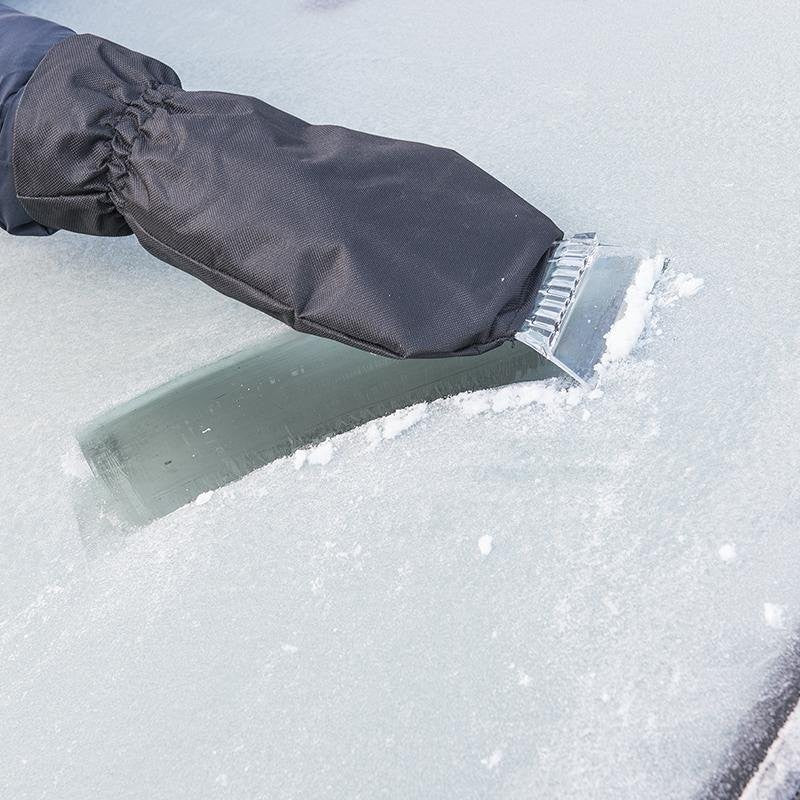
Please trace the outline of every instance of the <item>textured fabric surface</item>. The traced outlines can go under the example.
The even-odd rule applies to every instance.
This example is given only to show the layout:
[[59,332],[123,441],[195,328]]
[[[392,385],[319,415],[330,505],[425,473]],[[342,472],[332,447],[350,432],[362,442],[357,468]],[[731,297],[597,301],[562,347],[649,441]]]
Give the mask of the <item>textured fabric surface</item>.
[[186,92],[169,66],[90,34],[68,38],[50,50],[31,79],[16,118],[14,166],[18,196],[32,217],[44,225],[99,235],[135,234],[146,249],[228,295],[275,316],[298,330],[322,335],[389,356],[420,357],[478,353],[512,337],[529,306],[544,253],[561,232],[549,219],[475,165],[451,150],[369,135],[339,127],[310,125],[254,98],[215,92]]
[[33,221],[17,199],[11,167],[13,128],[16,110],[24,88],[35,69],[51,46],[75,33],[69,29],[45,20],[24,14],[11,8],[4,4],[0,4],[0,227],[11,233],[21,235],[45,235],[53,232],[53,228],[48,228]]

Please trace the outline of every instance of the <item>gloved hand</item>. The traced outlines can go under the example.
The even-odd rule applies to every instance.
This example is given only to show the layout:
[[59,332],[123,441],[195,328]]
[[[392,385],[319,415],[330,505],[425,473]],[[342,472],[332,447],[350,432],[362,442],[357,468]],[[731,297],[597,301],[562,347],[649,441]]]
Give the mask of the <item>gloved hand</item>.
[[46,235],[54,231],[33,221],[17,200],[11,166],[13,131],[16,110],[24,88],[40,61],[52,46],[63,39],[74,34],[71,30],[46,20],[24,14],[0,3],[0,227],[11,233],[21,235]]
[[543,255],[561,232],[549,219],[455,151],[374,136],[339,127],[310,125],[254,98],[208,91],[184,92],[176,74],[165,64],[93,35],[75,35],[52,46],[29,82],[17,110],[13,158],[16,192],[23,207],[40,225],[98,235],[134,235],[155,256],[198,277],[216,289],[269,314],[302,331],[325,336],[374,352],[398,358],[479,353],[514,336],[531,304]]

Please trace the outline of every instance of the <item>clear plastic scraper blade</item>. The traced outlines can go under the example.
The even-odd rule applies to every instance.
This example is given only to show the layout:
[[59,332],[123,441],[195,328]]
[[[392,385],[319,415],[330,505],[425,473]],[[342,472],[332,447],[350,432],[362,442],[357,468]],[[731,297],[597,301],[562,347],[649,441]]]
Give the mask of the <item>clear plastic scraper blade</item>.
[[[613,245],[601,244],[594,233],[583,233],[555,243],[549,253],[542,279],[530,313],[515,338],[540,353],[582,384],[591,384],[596,376],[595,366],[602,360],[607,344],[606,336],[617,321],[628,312],[628,289],[635,284],[647,294],[666,264],[664,258],[650,259],[643,253]],[[639,287],[642,267],[647,266],[645,279],[651,278],[649,286]]]

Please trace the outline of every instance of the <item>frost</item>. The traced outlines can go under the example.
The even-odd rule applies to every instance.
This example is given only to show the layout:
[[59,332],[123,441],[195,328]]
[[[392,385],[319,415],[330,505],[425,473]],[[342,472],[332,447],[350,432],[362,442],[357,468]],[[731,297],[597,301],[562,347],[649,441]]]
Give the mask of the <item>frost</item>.
[[[350,2],[317,15],[298,0],[172,3],[143,0],[128,14],[117,3],[28,1],[23,8],[140,49],[176,67],[186,86],[253,93],[297,116],[455,148],[570,230],[595,229],[610,243],[661,242],[672,264],[655,289],[645,359],[632,342],[648,301],[619,333],[619,357],[596,390],[580,395],[558,378],[431,402],[414,427],[402,413],[334,438],[327,466],[311,463],[308,448],[222,489],[223,497],[132,531],[106,515],[74,442],[76,429],[116,403],[275,334],[280,323],[211,290],[186,273],[155,261],[129,237],[0,237],[0,337],[4,372],[0,390],[0,754],[2,797],[74,799],[176,794],[187,797],[557,798],[561,800],[661,800],[702,796],[730,757],[730,747],[795,634],[800,409],[797,348],[800,308],[796,69],[798,23],[795,4],[693,3],[688,13],[655,13],[647,3],[513,3]],[[212,448],[221,422],[211,413],[201,441]],[[498,545],[484,557],[477,543],[488,531]],[[382,268],[401,269],[387,252]]]

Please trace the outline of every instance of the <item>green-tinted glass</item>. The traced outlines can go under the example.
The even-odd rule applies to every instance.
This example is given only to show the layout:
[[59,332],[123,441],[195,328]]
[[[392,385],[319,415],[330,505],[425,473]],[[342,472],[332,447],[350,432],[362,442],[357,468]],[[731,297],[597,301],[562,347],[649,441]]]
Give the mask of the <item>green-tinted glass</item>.
[[173,511],[205,491],[221,487],[278,458],[406,406],[463,392],[552,376],[558,371],[529,348],[509,343],[487,353],[472,357],[399,361],[380,357],[324,339],[285,331],[262,344],[178,378],[98,417],[79,432],[78,439],[84,455],[125,519],[142,524]]

